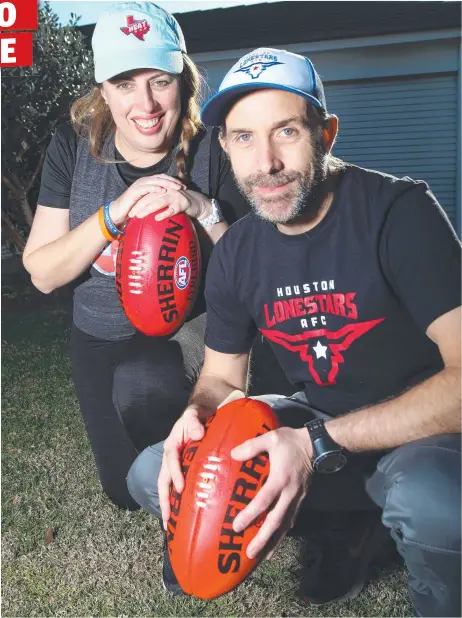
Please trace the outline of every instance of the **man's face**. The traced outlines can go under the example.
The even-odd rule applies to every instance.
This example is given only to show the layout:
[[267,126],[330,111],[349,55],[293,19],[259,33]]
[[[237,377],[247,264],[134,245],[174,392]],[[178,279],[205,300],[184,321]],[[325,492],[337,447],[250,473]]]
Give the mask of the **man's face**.
[[255,212],[262,218],[273,223],[291,223],[304,214],[314,216],[317,212],[310,212],[314,205],[311,199],[314,188],[325,178],[325,153],[322,144],[316,146],[311,132],[306,123],[307,103],[302,97],[286,91],[271,89],[256,91],[246,95],[235,103],[226,117],[226,134],[221,143],[230,158],[234,174],[241,191],[249,201]]

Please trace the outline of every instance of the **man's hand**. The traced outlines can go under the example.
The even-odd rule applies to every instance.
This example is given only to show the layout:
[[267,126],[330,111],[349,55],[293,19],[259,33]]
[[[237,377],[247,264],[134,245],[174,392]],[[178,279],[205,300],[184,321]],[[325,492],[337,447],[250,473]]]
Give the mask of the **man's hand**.
[[247,441],[232,450],[230,455],[237,461],[247,461],[262,452],[268,452],[270,463],[270,473],[265,484],[248,506],[235,518],[233,527],[236,532],[244,530],[264,512],[268,513],[263,525],[247,549],[247,557],[254,558],[266,548],[272,554],[294,523],[301,504],[306,494],[312,473],[311,460],[311,441],[306,429],[293,429],[284,427]]
[[189,406],[175,424],[164,444],[164,451],[162,464],[158,479],[158,488],[160,505],[164,529],[166,529],[167,522],[170,516],[170,505],[169,498],[171,483],[173,482],[176,490],[181,493],[184,487],[184,480],[181,468],[180,455],[185,444],[190,440],[198,441],[203,438],[205,430],[203,425],[199,419],[199,410],[197,406]]

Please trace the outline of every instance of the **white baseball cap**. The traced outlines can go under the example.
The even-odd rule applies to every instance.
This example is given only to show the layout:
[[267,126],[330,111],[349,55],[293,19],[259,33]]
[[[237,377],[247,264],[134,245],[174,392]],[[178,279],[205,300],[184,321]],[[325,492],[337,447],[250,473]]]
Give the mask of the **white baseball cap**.
[[96,82],[100,83],[128,71],[146,68],[158,69],[174,74],[180,74],[183,69],[183,59],[182,52],[186,52],[185,40],[179,24],[173,16],[153,2],[116,2],[110,9],[102,13],[97,21],[92,38]]
[[225,76],[220,85],[217,93],[208,100],[202,109],[201,116],[203,123],[212,126],[219,126],[223,121],[232,103],[240,94],[259,89],[279,89],[295,93],[310,101],[316,107],[326,110],[326,104],[323,86],[320,78],[310,60],[306,57],[283,50],[268,48],[259,48],[247,54],[237,61]]

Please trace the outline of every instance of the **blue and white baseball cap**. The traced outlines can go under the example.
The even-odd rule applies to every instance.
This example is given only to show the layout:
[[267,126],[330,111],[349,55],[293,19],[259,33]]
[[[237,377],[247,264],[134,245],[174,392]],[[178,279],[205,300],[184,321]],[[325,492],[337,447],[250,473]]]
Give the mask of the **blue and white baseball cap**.
[[233,101],[241,94],[255,90],[272,88],[292,92],[305,98],[318,108],[326,110],[326,102],[322,83],[310,60],[300,55],[283,50],[268,48],[259,48],[247,54],[237,61],[222,80],[217,93],[209,99],[204,106],[201,113],[202,122],[207,125],[216,126],[221,125]]
[[158,69],[174,74],[180,74],[183,69],[183,59],[182,52],[186,52],[185,40],[179,24],[173,16],[153,2],[116,2],[110,9],[102,13],[97,21],[92,38],[96,82],[100,83],[128,71],[146,68]]

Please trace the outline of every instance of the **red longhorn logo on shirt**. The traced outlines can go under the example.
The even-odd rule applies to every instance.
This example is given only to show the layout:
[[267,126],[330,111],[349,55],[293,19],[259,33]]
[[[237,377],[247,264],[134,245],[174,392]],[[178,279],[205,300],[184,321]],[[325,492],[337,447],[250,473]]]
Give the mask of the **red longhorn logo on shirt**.
[[122,32],[128,36],[128,35],[132,34],[140,40],[144,42],[144,35],[148,33],[150,29],[149,23],[145,20],[136,20],[131,16],[127,16],[127,26],[120,28]]
[[[325,329],[319,329],[315,331],[306,331],[297,335],[291,335],[277,331],[260,329],[263,335],[272,341],[284,347],[290,351],[299,353],[301,360],[307,362],[308,368],[316,383],[322,386],[332,385],[336,383],[335,379],[339,370],[339,364],[344,362],[343,352],[349,348],[352,342],[363,335],[385,319],[383,318],[366,322],[346,325],[337,331],[331,333]],[[327,378],[324,382],[315,367],[315,360],[322,357],[328,360],[328,350],[331,363]],[[321,344],[324,339],[327,345]],[[316,356],[312,355],[314,350]]]

